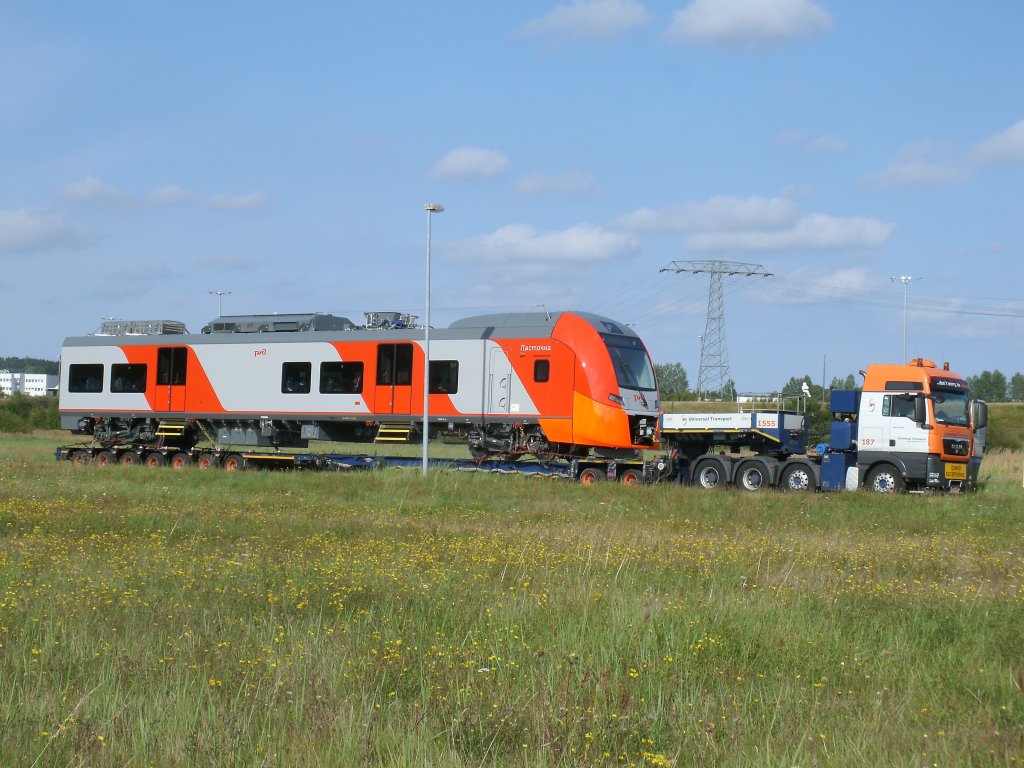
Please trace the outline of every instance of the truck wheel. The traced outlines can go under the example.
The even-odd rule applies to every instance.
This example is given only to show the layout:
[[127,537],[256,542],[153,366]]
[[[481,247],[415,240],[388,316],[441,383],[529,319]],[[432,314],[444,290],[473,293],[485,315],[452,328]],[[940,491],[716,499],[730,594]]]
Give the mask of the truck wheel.
[[620,476],[620,482],[626,485],[641,484],[643,481],[643,475],[640,470],[631,468],[624,471]]
[[785,491],[802,492],[806,492],[814,490],[816,484],[812,470],[808,466],[801,464],[795,464],[785,469],[780,479],[779,488]]
[[209,454],[205,453],[200,455],[196,463],[199,470],[207,470],[213,468],[215,465],[214,457]]
[[192,465],[192,458],[188,453],[180,452],[171,457],[170,466],[174,469],[182,469]]
[[698,462],[693,474],[694,483],[702,488],[710,490],[723,487],[724,486],[726,474],[723,465],[717,460],[712,459]]
[[115,463],[114,455],[108,450],[104,450],[97,453],[94,458],[94,463],[98,466],[104,467],[109,466]]
[[872,492],[883,494],[898,493],[905,491],[906,487],[901,475],[895,467],[883,463],[870,471],[865,482],[865,487]]
[[605,474],[596,468],[592,467],[587,467],[582,470],[579,475],[579,482],[585,486],[591,486],[603,481],[605,478]]
[[754,492],[766,487],[770,486],[770,475],[765,464],[758,461],[748,461],[740,465],[736,478],[735,483],[738,488],[747,491]]
[[154,452],[146,455],[144,462],[147,467],[161,467],[167,465],[167,459],[162,453]]
[[120,464],[127,466],[134,465],[140,463],[140,459],[139,454],[129,450],[120,455]]
[[223,467],[225,471],[232,472],[241,471],[245,467],[244,459],[240,454],[232,453],[227,456],[224,460]]
[[85,464],[90,461],[90,455],[88,451],[80,450],[72,452],[69,456],[69,461],[74,465],[80,466]]

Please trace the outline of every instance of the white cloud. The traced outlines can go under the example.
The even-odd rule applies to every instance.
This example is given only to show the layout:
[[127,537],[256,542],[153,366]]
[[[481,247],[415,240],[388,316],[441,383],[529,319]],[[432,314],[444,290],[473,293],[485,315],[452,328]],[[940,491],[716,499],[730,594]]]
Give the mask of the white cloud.
[[969,147],[966,151],[941,147],[933,142],[919,142],[902,148],[883,171],[867,176],[867,182],[880,187],[942,186],[965,181],[986,167],[1011,164],[1024,161],[1024,119],[1002,131]]
[[134,203],[131,197],[113,185],[103,181],[96,176],[88,176],[83,179],[65,184],[59,191],[59,196],[64,200],[72,203],[94,205],[105,209],[118,211],[131,208]]
[[549,176],[539,173],[528,174],[520,179],[516,188],[519,193],[532,196],[537,195],[555,194],[573,196],[582,196],[593,194],[596,190],[596,184],[592,175],[578,171],[572,171],[556,176]]
[[886,242],[894,229],[894,225],[863,217],[839,217],[818,213],[802,213],[797,202],[787,197],[756,197],[742,198],[718,196],[705,201],[685,203],[661,209],[640,209],[624,216],[615,223],[623,229],[646,231],[684,232],[690,234],[683,242],[687,250],[761,250],[833,249],[880,246]]
[[776,229],[787,226],[796,220],[799,214],[799,207],[792,199],[777,197],[770,198],[758,197],[739,198],[727,196],[715,196],[706,201],[686,203],[659,209],[643,208],[626,215],[617,222],[617,226],[627,229],[646,231],[676,231],[691,232],[696,231]]
[[82,247],[92,244],[93,238],[67,221],[59,214],[49,211],[23,208],[15,210],[0,210],[0,253],[9,253],[14,254]]
[[614,232],[588,224],[580,224],[561,231],[538,233],[533,227],[523,224],[516,224],[502,227],[490,234],[456,243],[451,250],[474,260],[500,264],[528,262],[541,263],[556,267],[565,263],[599,262],[632,255],[639,250],[638,241],[631,235]]
[[623,34],[633,27],[644,25],[651,20],[651,16],[643,5],[635,0],[574,0],[568,5],[558,5],[547,14],[526,24],[522,29],[525,34],[532,35],[552,34],[568,38],[599,40],[610,40]]
[[879,247],[887,241],[893,232],[895,225],[864,217],[838,217],[817,213],[802,215],[792,226],[780,230],[738,231],[723,231],[698,233],[687,238],[683,246],[689,250],[746,250],[751,251],[817,249],[840,249],[860,247]]
[[431,172],[432,176],[464,180],[479,180],[497,177],[504,173],[509,164],[509,159],[505,153],[498,151],[475,146],[463,146],[450,151],[436,163]]
[[168,206],[191,206],[224,210],[247,210],[261,207],[266,204],[266,196],[259,192],[254,192],[238,195],[223,193],[208,195],[188,190],[176,185],[169,185],[152,190],[147,197],[148,202],[155,205]]
[[780,43],[790,40],[815,36],[828,31],[831,26],[831,18],[825,10],[809,0],[694,0],[686,8],[674,12],[672,21],[666,32],[666,38],[673,42],[690,42],[734,45],[761,46]]

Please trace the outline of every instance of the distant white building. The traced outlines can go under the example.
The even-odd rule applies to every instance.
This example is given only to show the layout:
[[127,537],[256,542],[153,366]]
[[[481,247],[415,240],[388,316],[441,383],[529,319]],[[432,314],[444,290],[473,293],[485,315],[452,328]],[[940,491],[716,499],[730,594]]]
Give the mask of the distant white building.
[[0,392],[7,396],[20,393],[30,396],[40,396],[55,395],[58,382],[58,375],[50,374],[26,373],[14,373],[5,370],[0,372]]

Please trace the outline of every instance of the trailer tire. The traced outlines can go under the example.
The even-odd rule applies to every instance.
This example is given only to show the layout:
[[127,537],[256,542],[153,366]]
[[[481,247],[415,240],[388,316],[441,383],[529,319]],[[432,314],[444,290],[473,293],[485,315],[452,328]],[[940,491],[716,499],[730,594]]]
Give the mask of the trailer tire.
[[641,470],[633,468],[631,468],[622,472],[619,479],[622,484],[628,485],[643,484],[643,474]]
[[182,452],[178,452],[170,459],[170,466],[174,469],[179,470],[191,466],[193,462],[191,457],[189,454]]
[[88,451],[82,450],[78,450],[73,452],[69,455],[68,459],[73,465],[82,466],[90,461],[90,455]]
[[163,454],[156,452],[152,452],[145,456],[144,462],[147,467],[162,467],[167,465],[167,459]]
[[887,464],[882,464],[875,467],[869,472],[865,481],[865,487],[870,491],[881,494],[901,493],[906,490],[906,485],[900,473],[894,466]]
[[210,454],[204,453],[197,458],[196,465],[199,470],[207,470],[213,468],[215,465],[215,458]]
[[579,481],[581,485],[587,486],[591,486],[603,481],[605,478],[605,474],[596,468],[592,467],[585,467],[579,474]]
[[102,467],[106,467],[115,463],[115,458],[111,451],[107,450],[102,450],[96,454],[93,460],[96,465]]
[[816,484],[813,472],[810,467],[804,464],[793,464],[786,468],[783,472],[778,486],[780,490],[794,492],[809,492],[815,490]]
[[755,492],[771,486],[771,475],[768,466],[760,461],[746,461],[740,465],[735,478],[735,486],[743,491]]
[[692,475],[694,484],[706,490],[712,490],[724,487],[727,475],[724,464],[716,459],[706,459],[697,462]]
[[242,455],[236,453],[232,453],[225,457],[223,464],[224,470],[228,472],[234,472],[243,470],[245,467],[245,461]]
[[126,466],[132,466],[140,463],[140,458],[139,454],[129,450],[120,455],[119,462],[120,464]]

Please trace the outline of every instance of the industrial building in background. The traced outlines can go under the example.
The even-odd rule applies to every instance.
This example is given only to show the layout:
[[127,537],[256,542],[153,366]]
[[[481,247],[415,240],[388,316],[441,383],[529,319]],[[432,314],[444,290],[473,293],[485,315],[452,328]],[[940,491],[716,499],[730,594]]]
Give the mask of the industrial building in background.
[[14,394],[23,394],[29,396],[57,396],[58,375],[35,373],[17,373],[4,370],[0,372],[0,392],[5,396],[10,396]]

